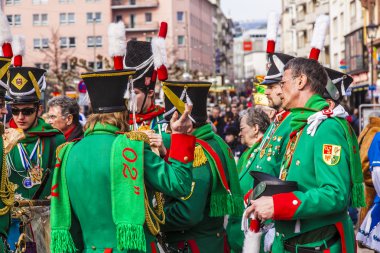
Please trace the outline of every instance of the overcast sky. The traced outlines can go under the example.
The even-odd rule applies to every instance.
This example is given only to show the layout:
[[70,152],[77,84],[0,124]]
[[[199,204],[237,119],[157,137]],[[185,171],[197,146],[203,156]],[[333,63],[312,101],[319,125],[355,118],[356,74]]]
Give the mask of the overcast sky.
[[228,16],[226,17],[231,17],[234,21],[249,20],[258,20],[256,19],[266,20],[268,15],[271,11],[275,11],[279,13],[281,12],[281,4],[282,0],[221,0],[221,5],[223,12]]

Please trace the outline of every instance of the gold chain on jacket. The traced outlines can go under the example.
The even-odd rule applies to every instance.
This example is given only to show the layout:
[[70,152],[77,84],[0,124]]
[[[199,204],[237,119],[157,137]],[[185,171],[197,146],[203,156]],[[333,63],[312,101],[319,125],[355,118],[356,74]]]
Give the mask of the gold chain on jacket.
[[1,172],[0,192],[0,197],[2,202],[4,203],[5,207],[1,208],[0,211],[0,216],[4,215],[9,212],[14,203],[14,194],[16,189],[16,185],[9,181],[7,168],[6,163],[6,159],[5,148],[3,144],[3,155],[2,160],[3,158]]
[[156,236],[160,231],[160,223],[162,226],[165,222],[165,214],[163,208],[164,204],[164,200],[162,194],[163,193],[157,192],[154,193],[156,199],[157,205],[158,206],[152,208],[150,205],[148,195],[145,187],[144,186],[145,199],[144,197],[145,209],[145,213],[146,223],[148,228],[152,235]]
[[304,128],[301,129],[291,137],[287,145],[285,154],[282,161],[280,173],[280,179],[284,181],[286,180],[290,166],[292,162],[293,155],[297,146],[299,139],[302,134]]

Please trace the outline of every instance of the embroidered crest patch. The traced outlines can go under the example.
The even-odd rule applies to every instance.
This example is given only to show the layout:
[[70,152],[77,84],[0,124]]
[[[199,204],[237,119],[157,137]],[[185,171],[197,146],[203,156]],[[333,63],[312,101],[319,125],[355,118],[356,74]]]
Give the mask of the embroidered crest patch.
[[17,74],[11,82],[14,86],[20,90],[23,88],[28,81],[28,80],[19,73],[17,73]]
[[339,162],[341,154],[341,146],[328,144],[324,144],[323,147],[323,152],[322,157],[323,155],[323,160],[326,164],[331,165],[335,165]]

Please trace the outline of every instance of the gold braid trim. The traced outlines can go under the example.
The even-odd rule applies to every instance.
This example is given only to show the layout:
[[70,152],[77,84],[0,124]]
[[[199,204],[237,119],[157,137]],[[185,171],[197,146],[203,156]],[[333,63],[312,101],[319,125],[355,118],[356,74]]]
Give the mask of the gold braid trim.
[[9,181],[6,162],[6,159],[5,148],[3,144],[3,159],[1,171],[0,196],[1,200],[5,206],[5,207],[1,208],[0,211],[0,216],[2,216],[9,212],[14,203],[14,194],[17,187],[16,185]]
[[119,72],[105,73],[101,72],[99,73],[95,73],[83,74],[79,76],[82,78],[100,77],[105,77],[122,76],[131,75],[135,74],[135,71],[128,71],[126,72]]
[[193,167],[199,167],[207,163],[207,158],[201,145],[197,145],[199,146],[196,146],[194,152],[194,156]]
[[151,208],[150,203],[147,192],[145,187],[144,186],[145,199],[144,197],[145,211],[145,218],[147,226],[152,235],[155,236],[160,232],[160,223],[161,225],[165,224],[165,214],[163,209],[164,203],[163,195],[159,192],[155,192],[154,195],[156,199],[157,205],[154,209]]
[[66,142],[60,145],[56,148],[56,158],[58,158],[59,154],[63,147],[64,147],[70,143],[71,142]]
[[204,82],[206,83],[184,83],[178,82],[180,83],[166,82],[162,82],[163,86],[167,86],[182,87],[188,88],[189,87],[211,87],[212,84],[210,83]]
[[130,131],[132,132],[128,132],[124,134],[131,140],[136,140],[143,141],[148,144],[150,144],[150,141],[148,135],[146,133],[138,131]]

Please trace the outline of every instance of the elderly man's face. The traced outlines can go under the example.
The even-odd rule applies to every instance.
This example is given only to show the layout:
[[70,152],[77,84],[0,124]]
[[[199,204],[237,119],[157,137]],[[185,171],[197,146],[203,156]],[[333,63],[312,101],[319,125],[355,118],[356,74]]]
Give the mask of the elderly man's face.
[[289,69],[284,72],[284,74],[280,83],[280,88],[281,86],[283,94],[282,101],[282,107],[286,109],[290,109],[295,107],[300,96],[300,92],[297,88],[296,82],[298,81],[299,83],[299,77],[293,76],[292,73],[291,69]]
[[268,85],[266,91],[265,89],[265,94],[267,97],[269,102],[269,106],[277,110],[282,107],[282,103],[283,93],[280,85],[278,84],[280,83],[278,83],[274,84]]
[[59,106],[53,106],[49,108],[48,115],[48,123],[52,125],[55,128],[59,130],[64,133],[71,127],[72,123],[72,115],[70,118],[69,115],[62,115],[62,108]]

